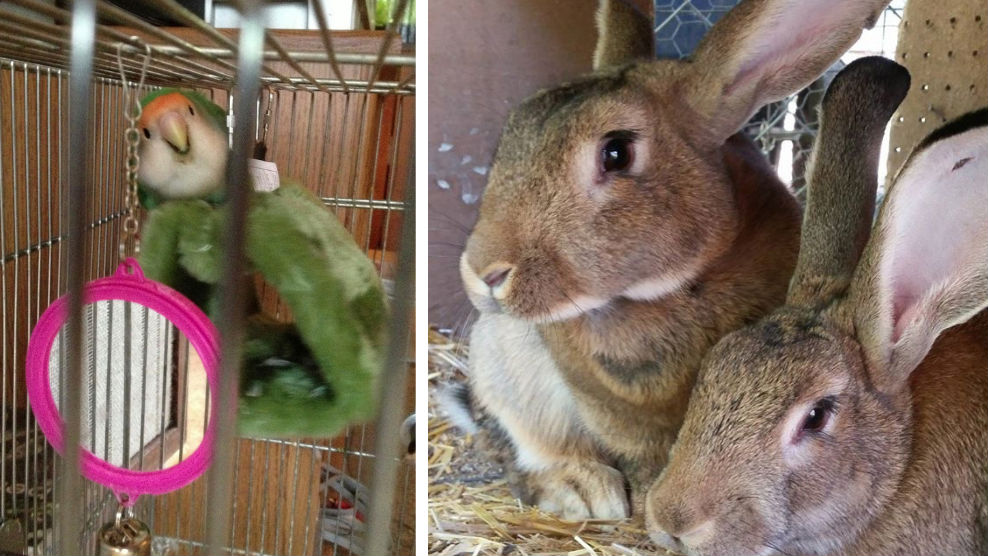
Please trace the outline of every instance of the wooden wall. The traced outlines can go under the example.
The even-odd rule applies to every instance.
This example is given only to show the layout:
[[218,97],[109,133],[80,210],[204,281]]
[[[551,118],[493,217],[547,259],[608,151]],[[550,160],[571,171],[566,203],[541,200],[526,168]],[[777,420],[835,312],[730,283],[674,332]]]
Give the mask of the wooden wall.
[[510,107],[540,89],[590,71],[596,36],[594,25],[595,0],[505,0],[493,3],[482,0],[432,0],[429,10],[429,158],[429,322],[444,327],[456,327],[470,314],[470,306],[462,290],[457,264],[467,236],[473,225],[494,149]]

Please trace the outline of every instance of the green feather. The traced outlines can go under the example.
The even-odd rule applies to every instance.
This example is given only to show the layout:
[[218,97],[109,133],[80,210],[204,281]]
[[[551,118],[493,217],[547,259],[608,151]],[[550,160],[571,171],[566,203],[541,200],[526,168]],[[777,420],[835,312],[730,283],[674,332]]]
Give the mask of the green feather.
[[[249,320],[246,336],[238,423],[241,434],[266,437],[333,436],[348,423],[373,416],[378,374],[383,361],[388,310],[374,266],[340,223],[310,191],[285,183],[277,191],[251,194],[247,225],[246,251],[250,268],[259,272],[278,292],[295,317],[294,324],[270,323],[256,315]],[[146,276],[173,286],[215,317],[218,297],[217,287],[222,273],[222,230],[226,211],[203,200],[165,201],[152,210],[144,231],[141,261]]]
[[[167,199],[151,189],[138,182],[138,199],[141,206],[148,210],[152,210],[156,208],[167,201]],[[217,206],[226,202],[226,192],[225,188],[221,188],[202,199],[204,201],[213,206]]]
[[143,226],[141,241],[140,265],[146,277],[166,284],[183,294],[208,314],[213,300],[213,291],[216,280],[203,280],[189,271],[182,248],[186,236],[192,228],[209,224],[212,210],[204,201],[172,201],[164,204],[149,213],[149,217]]
[[[339,393],[332,410],[319,412],[319,427],[324,431],[337,430],[348,422],[371,417],[375,409],[373,401],[378,373],[383,361],[387,312],[382,289],[373,265],[336,218],[308,191],[292,185],[283,185],[277,191],[254,195],[248,221],[247,251],[251,263],[276,290],[292,311],[302,339],[310,349],[326,383]],[[261,423],[255,422],[258,396],[245,401],[241,413],[241,430],[262,429]],[[303,422],[312,424],[310,415],[296,415]],[[297,413],[282,406],[277,410],[284,414]],[[281,388],[270,394],[282,393]]]

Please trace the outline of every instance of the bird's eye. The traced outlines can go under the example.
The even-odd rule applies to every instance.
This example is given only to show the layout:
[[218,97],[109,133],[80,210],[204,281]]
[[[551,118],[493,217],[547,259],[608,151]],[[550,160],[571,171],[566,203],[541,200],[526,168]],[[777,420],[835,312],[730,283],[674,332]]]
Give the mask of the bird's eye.
[[190,115],[195,116],[195,113],[193,108],[190,104],[189,109]]
[[151,135],[148,129],[147,128],[143,128],[143,133],[146,138],[149,139],[151,138]]
[[634,139],[633,135],[627,132],[612,132],[605,137],[605,141],[600,152],[601,169],[603,173],[622,171],[627,170],[631,165],[634,159]]
[[836,404],[832,398],[823,398],[816,403],[805,416],[801,425],[800,431],[800,435],[808,433],[817,433],[823,430],[829,422],[835,411]]

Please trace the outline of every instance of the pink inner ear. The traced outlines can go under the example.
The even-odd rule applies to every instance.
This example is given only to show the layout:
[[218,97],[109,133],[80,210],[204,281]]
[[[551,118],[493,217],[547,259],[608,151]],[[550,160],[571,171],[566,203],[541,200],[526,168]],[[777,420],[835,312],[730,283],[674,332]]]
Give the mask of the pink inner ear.
[[[743,89],[751,84],[751,81],[755,79],[770,83],[779,80],[779,76],[786,76],[792,73],[794,68],[798,68],[800,61],[800,55],[808,44],[811,44],[808,36],[802,36],[796,43],[776,44],[769,44],[761,46],[766,49],[761,51],[757,57],[747,60],[739,69],[737,76],[724,90],[724,94],[730,94],[739,89]],[[755,109],[765,103],[774,101],[776,94],[756,99]],[[817,33],[816,27],[807,31],[809,35]],[[781,53],[774,49],[784,47]],[[774,91],[778,88],[771,85],[770,90]]]
[[892,331],[891,341],[893,344],[899,341],[906,324],[912,320],[917,311],[916,301],[915,297],[908,298],[900,297],[896,297],[893,301],[893,321],[895,325]]
[[892,342],[897,341],[915,318],[928,318],[936,312],[924,311],[924,302],[938,302],[925,296],[964,274],[965,269],[988,263],[988,189],[984,185],[988,171],[988,128],[977,128],[935,143],[911,158],[890,193],[890,212],[886,232],[882,267],[891,288],[892,320]]
[[[859,0],[801,0],[777,3],[764,9],[776,12],[770,16],[762,18],[746,37],[741,40],[738,49],[745,54],[732,82],[728,86],[725,92],[744,88],[754,80],[760,81],[765,98],[757,99],[756,104],[761,105],[798,88],[792,81],[808,82],[816,76],[805,72],[806,58],[812,56],[815,51],[828,51],[836,33],[851,28],[855,31],[862,27],[865,17],[856,15],[866,3]],[[861,21],[853,21],[859,17]]]

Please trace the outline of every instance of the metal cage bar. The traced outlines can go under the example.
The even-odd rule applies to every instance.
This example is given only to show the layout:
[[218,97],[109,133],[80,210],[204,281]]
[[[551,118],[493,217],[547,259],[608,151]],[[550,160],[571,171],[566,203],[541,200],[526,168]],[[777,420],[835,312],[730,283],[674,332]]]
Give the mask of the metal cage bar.
[[[78,107],[70,112],[70,135],[69,163],[74,175],[89,176],[90,114],[85,108],[89,103],[91,93],[89,79],[93,69],[96,17],[94,0],[78,0],[73,7],[72,44],[70,70],[70,106]],[[67,351],[73,361],[68,365],[65,381],[61,384],[82,385],[83,324],[82,317],[83,257],[86,252],[83,242],[85,223],[82,216],[88,212],[89,200],[86,194],[86,181],[79,180],[62,188],[68,190],[69,213],[69,251],[77,254],[68,258],[68,278],[69,314],[67,340]],[[78,470],[80,450],[82,403],[77,394],[65,397],[62,413],[66,422],[64,456],[61,474],[60,513],[63,519],[60,545],[69,551],[73,547],[84,550],[80,541],[82,511],[77,493],[82,490],[82,478]]]
[[243,3],[244,25],[240,34],[238,76],[233,114],[239,128],[233,138],[232,155],[228,164],[226,193],[229,216],[225,233],[225,260],[219,321],[222,349],[220,362],[219,406],[216,412],[216,435],[213,464],[209,474],[207,503],[213,524],[207,538],[208,553],[217,553],[231,533],[230,506],[232,502],[232,475],[226,471],[232,464],[232,450],[224,448],[233,445],[236,432],[236,411],[239,395],[239,379],[244,331],[245,309],[244,302],[247,286],[244,274],[246,220],[248,191],[239,185],[248,182],[247,160],[250,155],[255,123],[254,103],[258,93],[264,31],[259,2],[252,1]]
[[[153,5],[197,31],[207,44],[196,44],[170,30],[156,27],[105,1],[97,2],[98,15],[141,34],[136,36],[103,24],[96,25],[94,75],[113,79],[117,74],[115,56],[117,43],[124,43],[123,50],[131,55],[143,52],[145,43],[151,48],[155,61],[149,71],[149,79],[159,85],[178,84],[208,86],[232,83],[236,67],[237,43],[172,0],[151,3],[143,0],[142,5]],[[377,81],[381,67],[414,67],[414,56],[390,52],[395,32],[384,34],[377,52],[348,52],[335,48],[321,12],[317,18],[321,26],[319,32],[323,51],[286,49],[272,32],[266,35],[266,42],[272,49],[263,51],[262,79],[268,84],[289,88],[343,91],[362,90],[379,93],[414,94],[414,72],[400,81]],[[10,4],[21,7],[51,21],[28,17],[15,12],[5,12],[8,21],[0,21],[0,29],[8,31],[0,34],[0,55],[46,65],[67,66],[65,50],[70,46],[70,26],[54,23],[70,19],[70,12],[37,0],[8,0]],[[351,80],[340,65],[371,65],[375,67],[369,80]],[[330,63],[332,76],[316,77],[300,65],[307,62]],[[273,67],[270,62],[282,62],[297,74],[291,75]],[[129,60],[125,60],[128,69],[136,74],[138,67]]]

